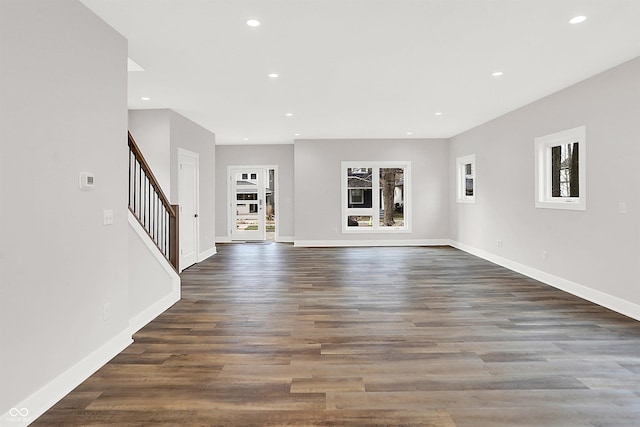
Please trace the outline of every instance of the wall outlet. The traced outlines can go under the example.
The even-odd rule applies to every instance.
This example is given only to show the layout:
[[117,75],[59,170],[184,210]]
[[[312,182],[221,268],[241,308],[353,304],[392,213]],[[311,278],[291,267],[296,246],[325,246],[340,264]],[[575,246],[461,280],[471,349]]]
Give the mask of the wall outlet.
[[503,241],[500,239],[498,239],[496,243],[497,243],[497,247],[501,248],[502,246],[503,248]]
[[103,321],[105,321],[109,320],[111,312],[110,305],[108,302],[103,305]]

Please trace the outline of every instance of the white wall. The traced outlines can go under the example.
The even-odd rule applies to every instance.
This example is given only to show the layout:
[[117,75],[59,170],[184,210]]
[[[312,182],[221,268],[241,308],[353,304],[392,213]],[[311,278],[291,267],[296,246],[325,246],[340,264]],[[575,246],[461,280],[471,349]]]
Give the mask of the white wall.
[[200,187],[199,238],[199,260],[215,252],[215,135],[206,129],[172,110],[166,109],[153,109],[151,110],[130,110],[128,115],[130,132],[136,141],[159,183],[172,204],[178,204],[179,199],[178,182],[178,149],[185,149],[199,154],[199,164],[200,170],[199,183]]
[[[130,342],[129,315],[127,212],[127,41],[75,0],[3,0],[0,4],[0,199],[3,203],[0,224],[0,266],[2,282],[0,288],[0,425],[19,425],[29,420],[5,419],[10,408],[28,404],[29,417],[34,417],[75,379],[74,374],[67,371],[86,357],[110,358]],[[82,170],[95,173],[95,188],[89,192],[78,189],[79,174]],[[103,209],[113,209],[114,225],[103,226]],[[104,304],[109,304],[109,318],[103,321]]]
[[276,206],[276,213],[279,227],[278,234],[279,240],[291,241],[295,235],[294,230],[294,169],[293,156],[294,146],[290,144],[280,145],[216,145],[216,152],[216,236],[219,241],[230,241],[227,203],[228,189],[227,166],[257,165],[278,165],[278,206]]
[[171,110],[165,109],[154,109],[150,110],[130,110],[128,116],[129,129],[133,137],[143,154],[161,188],[169,200],[172,200],[171,187],[171,145],[170,132]]
[[[637,59],[451,139],[450,152],[446,140],[296,141],[295,147],[218,147],[217,177],[201,175],[201,192],[214,195],[228,164],[280,164],[280,194],[281,232],[296,236],[296,241],[410,240],[418,242],[449,237],[468,248],[565,280],[636,306],[640,304],[636,273],[640,250],[640,176],[635,165],[640,155],[640,60]],[[127,222],[127,107],[126,40],[75,0],[1,0],[0,5],[0,287],[0,423],[15,425],[29,421],[6,418],[10,408],[27,406],[31,418],[54,402],[86,374],[129,343],[130,293],[128,278],[129,233]],[[342,235],[340,231],[340,162],[344,160],[412,160],[412,234]],[[534,209],[533,193],[534,137],[582,125],[587,127],[587,212]],[[455,157],[475,153],[477,157],[477,204],[456,205],[452,183]],[[201,159],[217,160],[207,144],[192,146],[180,139],[186,122],[173,116],[166,131],[176,124],[175,146],[169,129],[170,152],[179,146],[201,153]],[[172,153],[157,156],[170,173],[158,172],[172,201],[178,200],[171,188]],[[91,192],[78,189],[79,172],[94,172],[97,184]],[[226,225],[226,187],[217,195],[218,223]],[[103,226],[103,209],[114,211],[114,225]],[[618,202],[626,202],[628,214],[618,214]],[[203,221],[215,224],[216,216],[210,204],[211,217]],[[497,238],[504,242],[502,249],[495,246]],[[541,256],[543,249],[549,253],[546,262]],[[160,154],[167,149],[163,139]]]
[[[547,275],[551,282],[562,283],[563,279],[571,282],[564,285],[592,300],[620,309],[626,305],[626,314],[640,316],[638,308],[624,303],[640,304],[640,291],[637,274],[640,257],[640,176],[636,165],[640,156],[640,59],[636,59],[455,137],[451,141],[449,165],[451,169],[451,238],[473,250],[523,266],[543,278]],[[586,125],[587,210],[583,212],[534,208],[534,138],[582,125]],[[454,174],[456,157],[475,153],[477,163],[477,201],[476,205],[455,203]],[[618,213],[619,202],[626,202],[627,214]],[[542,251],[547,251],[549,259],[543,260]],[[500,249],[496,244],[498,238],[504,242]]]
[[211,132],[174,111],[170,111],[171,171],[171,204],[177,204],[179,199],[178,173],[178,149],[184,149],[199,154],[199,188],[200,192],[199,203],[199,261],[215,252],[215,193],[215,135]]
[[180,277],[159,250],[144,228],[132,213],[129,213],[128,248],[129,264],[128,275],[131,317],[130,321],[131,333],[136,332],[180,299]]
[[[320,244],[357,244],[365,241],[369,244],[383,243],[388,244],[418,244],[445,243],[448,236],[449,183],[448,172],[448,145],[445,139],[392,139],[352,140],[295,140],[295,245]],[[341,219],[341,161],[363,161],[380,160],[411,161],[411,232],[383,232],[371,234],[342,234]]]

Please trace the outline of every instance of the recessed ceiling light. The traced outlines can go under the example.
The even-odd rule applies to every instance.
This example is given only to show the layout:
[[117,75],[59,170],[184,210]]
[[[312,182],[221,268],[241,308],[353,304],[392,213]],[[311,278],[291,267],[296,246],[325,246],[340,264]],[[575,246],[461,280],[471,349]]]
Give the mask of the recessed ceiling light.
[[437,116],[440,116],[444,113],[440,112],[435,112],[436,117]]
[[279,77],[279,74],[275,73],[271,73],[267,75],[269,76],[267,77],[271,77],[270,78],[274,79]]
[[578,16],[576,16],[569,20],[569,23],[572,24],[577,24],[583,22],[587,19],[586,16],[580,15]]
[[286,113],[285,116],[290,117],[294,116],[293,115],[293,113]]
[[299,136],[302,134],[298,133],[295,133],[294,136]]
[[499,77],[503,75],[504,73],[501,71],[496,71],[492,73],[492,76],[495,77]]
[[245,138],[247,137],[243,138],[244,141],[248,141],[249,139],[250,138]]
[[260,26],[260,21],[259,21],[256,19],[248,19],[246,22],[247,25],[251,27],[256,27]]
[[144,101],[148,101],[151,99],[148,97],[141,97],[140,99]]
[[414,133],[410,132],[406,132],[406,135],[411,135]]

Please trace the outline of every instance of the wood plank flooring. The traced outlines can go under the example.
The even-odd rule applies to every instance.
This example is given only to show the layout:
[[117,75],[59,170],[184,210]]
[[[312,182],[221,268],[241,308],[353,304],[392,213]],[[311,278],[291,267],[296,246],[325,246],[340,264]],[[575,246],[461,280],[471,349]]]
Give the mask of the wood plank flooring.
[[219,244],[218,254],[182,273],[183,299],[135,335],[134,343],[32,424],[36,426],[172,425],[187,426],[640,426],[640,323],[452,248],[389,247],[385,248],[302,248],[277,244]]

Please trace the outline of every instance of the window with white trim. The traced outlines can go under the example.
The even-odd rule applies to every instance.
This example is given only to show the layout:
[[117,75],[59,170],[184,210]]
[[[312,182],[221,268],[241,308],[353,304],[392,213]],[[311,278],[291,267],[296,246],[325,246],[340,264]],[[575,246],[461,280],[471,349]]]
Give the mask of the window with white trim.
[[342,232],[352,232],[409,231],[409,215],[410,162],[391,162],[383,161],[377,162],[364,161],[360,162],[342,162],[341,168],[342,172]]
[[586,128],[583,126],[540,137],[535,139],[536,153],[536,208],[543,208],[577,210],[586,210]]
[[456,174],[457,190],[456,199],[458,203],[476,203],[476,167],[475,154],[471,155],[464,156],[456,159]]

